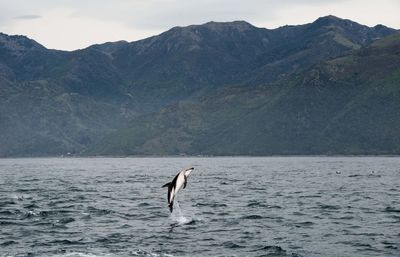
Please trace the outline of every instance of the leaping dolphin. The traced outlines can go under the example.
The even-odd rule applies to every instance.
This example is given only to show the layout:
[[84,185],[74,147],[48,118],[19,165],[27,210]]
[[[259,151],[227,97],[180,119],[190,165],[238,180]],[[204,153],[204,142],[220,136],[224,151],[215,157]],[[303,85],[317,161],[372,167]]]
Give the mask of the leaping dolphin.
[[185,188],[187,184],[187,179],[190,174],[194,169],[193,167],[184,170],[178,173],[171,182],[167,183],[161,187],[168,187],[168,193],[167,197],[169,209],[172,214],[173,208],[174,199],[178,192],[182,187]]

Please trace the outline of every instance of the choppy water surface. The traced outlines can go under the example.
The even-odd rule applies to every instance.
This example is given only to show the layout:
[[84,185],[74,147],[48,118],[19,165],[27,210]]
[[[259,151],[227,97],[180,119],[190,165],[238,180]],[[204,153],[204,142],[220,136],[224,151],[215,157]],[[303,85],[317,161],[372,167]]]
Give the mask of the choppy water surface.
[[[81,159],[0,159],[0,256],[338,256],[400,256],[400,158],[390,157],[273,157],[269,158],[103,158]],[[188,186],[178,194],[179,206],[175,207],[176,214],[170,216],[166,201],[166,189],[160,187],[171,179],[181,168],[194,166],[195,170],[189,179]]]

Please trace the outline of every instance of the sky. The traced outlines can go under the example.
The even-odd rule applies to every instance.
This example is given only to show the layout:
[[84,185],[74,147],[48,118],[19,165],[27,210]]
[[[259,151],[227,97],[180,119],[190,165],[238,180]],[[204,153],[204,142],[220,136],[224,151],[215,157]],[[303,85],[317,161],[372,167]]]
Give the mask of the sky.
[[285,25],[293,25],[309,23],[322,16],[331,15],[352,20],[365,25],[372,26],[383,24],[393,28],[400,29],[400,0],[245,0],[101,0],[0,0],[0,32],[12,35],[26,35],[48,48],[64,50],[72,50],[84,48],[93,44],[122,40],[134,41],[159,34],[175,26],[185,26],[193,24],[201,24],[211,21],[225,21],[244,20],[256,26],[272,29]]

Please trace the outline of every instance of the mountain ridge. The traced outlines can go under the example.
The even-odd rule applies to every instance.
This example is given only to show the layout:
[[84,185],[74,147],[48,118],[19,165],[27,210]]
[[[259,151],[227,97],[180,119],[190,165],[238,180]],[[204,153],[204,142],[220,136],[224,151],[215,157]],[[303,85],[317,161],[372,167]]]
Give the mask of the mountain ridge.
[[[398,130],[400,123],[400,107],[398,99],[400,95],[400,34],[396,34],[348,56],[335,59],[317,65],[303,75],[296,75],[271,85],[261,86],[254,90],[241,87],[229,89],[195,101],[183,101],[152,115],[143,116],[142,121],[133,122],[128,127],[106,138],[89,153],[104,155],[112,153],[122,155],[144,155],[154,153],[161,155],[224,155],[319,154],[394,154],[400,153]],[[373,142],[374,148],[367,142]],[[238,103],[244,107],[238,108]]]
[[[94,45],[76,51],[63,51],[47,49],[36,42],[25,37],[0,35],[0,156],[59,155],[69,152],[75,154],[92,151],[103,137],[111,133],[116,133],[133,122],[142,122],[142,118],[186,102],[208,99],[210,106],[216,105],[211,101],[221,101],[215,94],[226,91],[229,95],[235,87],[246,92],[257,92],[261,86],[288,79],[330,59],[348,55],[369,45],[378,38],[394,34],[396,30],[380,26],[369,27],[335,17],[323,17],[317,22],[296,26],[288,26],[270,30],[256,27],[244,21],[221,23],[214,22],[183,27],[175,27],[159,35],[133,42],[120,41]],[[254,102],[245,100],[243,109],[251,107]],[[198,123],[206,113],[198,113]],[[132,136],[141,135],[135,132]],[[174,138],[176,142],[184,142]]]

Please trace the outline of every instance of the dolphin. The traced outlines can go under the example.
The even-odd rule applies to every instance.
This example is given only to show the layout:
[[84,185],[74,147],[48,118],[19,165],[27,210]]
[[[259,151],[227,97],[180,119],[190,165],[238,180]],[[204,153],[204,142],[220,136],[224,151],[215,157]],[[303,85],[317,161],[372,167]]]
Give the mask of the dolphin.
[[174,200],[178,192],[182,187],[185,188],[187,184],[187,180],[190,173],[195,169],[192,167],[187,169],[186,169],[178,173],[171,182],[169,182],[162,186],[163,187],[168,187],[168,193],[167,197],[169,209],[172,214]]

